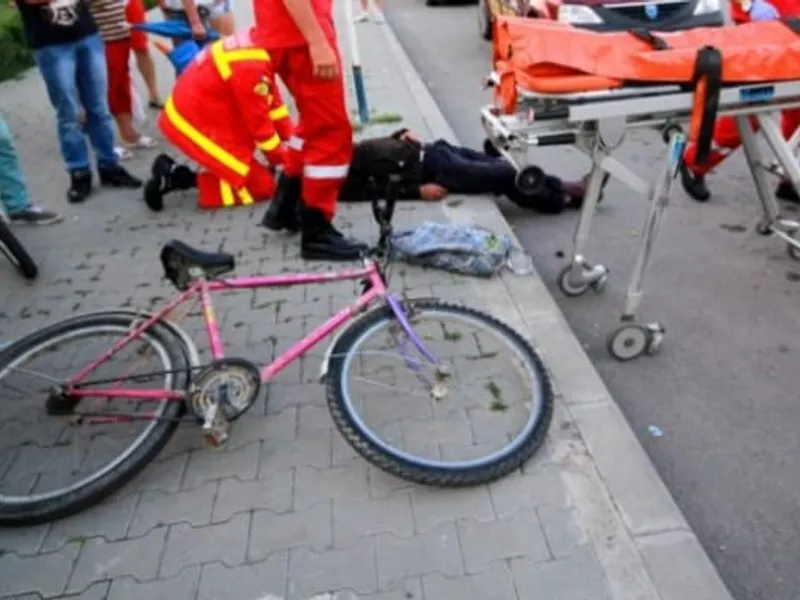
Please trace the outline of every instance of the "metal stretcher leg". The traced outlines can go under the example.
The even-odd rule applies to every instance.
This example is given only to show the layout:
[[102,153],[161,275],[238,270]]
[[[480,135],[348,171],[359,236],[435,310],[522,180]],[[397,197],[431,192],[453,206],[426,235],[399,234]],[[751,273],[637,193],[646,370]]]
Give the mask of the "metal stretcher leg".
[[579,296],[585,293],[590,287],[596,291],[602,291],[608,279],[608,269],[602,265],[589,265],[584,256],[584,252],[589,236],[592,221],[603,187],[605,172],[602,166],[602,157],[595,157],[592,171],[585,192],[579,220],[576,226],[573,238],[573,249],[570,264],[561,271],[558,280],[559,287],[564,294],[571,297]]
[[643,294],[643,281],[662,218],[670,199],[673,184],[678,175],[685,147],[685,136],[679,132],[671,134],[668,152],[663,167],[650,191],[650,206],[644,226],[639,250],[626,295],[624,310],[620,318],[622,324],[609,335],[607,342],[608,351],[615,358],[622,361],[632,360],[645,353],[654,354],[659,350],[665,333],[664,327],[658,322],[642,325],[635,322],[636,316]]
[[[786,242],[788,255],[796,260],[800,260],[800,240],[797,235],[800,230],[800,223],[794,220],[783,218],[780,214],[778,202],[773,196],[764,170],[757,167],[762,164],[761,152],[755,135],[751,130],[742,136],[746,158],[753,174],[756,187],[764,213],[763,219],[757,226],[758,232],[764,235],[774,234]],[[793,154],[794,146],[791,145],[795,138],[794,134],[788,143],[784,141],[781,128],[777,120],[779,116],[774,114],[758,116],[761,134],[778,160],[783,174],[788,177],[796,189],[800,189],[800,168]],[[739,127],[743,127],[740,119]]]

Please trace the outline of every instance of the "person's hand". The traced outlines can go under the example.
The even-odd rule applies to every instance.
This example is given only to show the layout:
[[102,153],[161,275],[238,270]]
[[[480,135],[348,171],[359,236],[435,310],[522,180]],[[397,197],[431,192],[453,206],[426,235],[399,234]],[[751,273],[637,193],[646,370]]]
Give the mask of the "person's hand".
[[313,67],[313,74],[315,78],[327,80],[333,79],[338,76],[338,62],[337,57],[330,44],[326,40],[315,44],[311,45],[309,49]]
[[400,139],[403,141],[409,141],[419,143],[419,141],[418,137],[414,133],[410,131],[406,131],[401,135]]
[[192,38],[199,41],[203,40],[207,37],[207,33],[204,26],[201,22],[197,22],[190,25]]
[[775,20],[779,19],[780,15],[773,5],[763,0],[754,0],[749,13],[752,22]]
[[447,189],[437,184],[430,183],[422,185],[419,189],[421,198],[426,201],[438,201],[444,198],[448,193]]

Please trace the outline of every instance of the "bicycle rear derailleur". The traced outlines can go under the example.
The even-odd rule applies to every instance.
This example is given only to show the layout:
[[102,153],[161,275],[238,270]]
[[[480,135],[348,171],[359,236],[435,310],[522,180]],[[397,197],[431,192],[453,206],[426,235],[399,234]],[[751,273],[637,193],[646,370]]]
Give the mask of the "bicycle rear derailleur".
[[260,373],[254,364],[244,359],[228,358],[215,361],[198,373],[193,379],[187,399],[187,406],[189,410],[202,425],[206,446],[213,448],[220,448],[228,441],[232,421],[236,420],[250,408],[258,397],[261,385]]

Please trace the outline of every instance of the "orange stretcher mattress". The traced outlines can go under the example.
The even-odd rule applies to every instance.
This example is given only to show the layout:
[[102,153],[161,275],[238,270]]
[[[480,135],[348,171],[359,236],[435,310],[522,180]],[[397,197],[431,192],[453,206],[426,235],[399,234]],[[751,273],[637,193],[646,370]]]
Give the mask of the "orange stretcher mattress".
[[[496,93],[504,112],[513,112],[517,99],[517,87],[544,94],[562,94],[619,88],[625,85],[691,84],[695,76],[698,52],[707,47],[717,48],[722,58],[721,79],[724,84],[800,80],[800,36],[797,32],[800,22],[769,21],[744,24],[736,27],[702,28],[667,33],[658,32],[648,41],[629,31],[608,33],[595,32],[552,21],[500,16],[495,23],[493,50],[495,69],[500,78]],[[657,49],[654,42],[665,43],[667,48]]]

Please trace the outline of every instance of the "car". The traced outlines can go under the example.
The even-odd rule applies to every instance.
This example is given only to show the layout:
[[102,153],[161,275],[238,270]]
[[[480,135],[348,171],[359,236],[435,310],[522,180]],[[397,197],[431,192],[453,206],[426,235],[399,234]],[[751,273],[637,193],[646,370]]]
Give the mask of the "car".
[[622,31],[632,29],[671,31],[698,27],[723,26],[722,0],[656,0],[652,1],[610,0],[478,0],[478,23],[481,36],[487,40],[491,40],[494,19],[498,16],[517,16],[550,19],[597,31]]

